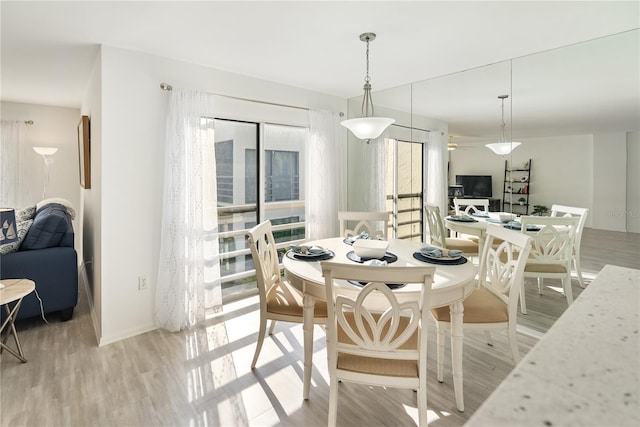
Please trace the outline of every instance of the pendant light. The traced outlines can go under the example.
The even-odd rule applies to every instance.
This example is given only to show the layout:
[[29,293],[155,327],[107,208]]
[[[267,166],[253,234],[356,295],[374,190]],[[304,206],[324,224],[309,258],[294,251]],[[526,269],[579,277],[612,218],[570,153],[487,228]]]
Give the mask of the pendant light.
[[510,152],[522,143],[518,142],[507,142],[505,136],[505,129],[506,125],[504,119],[504,101],[509,95],[501,95],[497,97],[500,99],[502,103],[501,110],[502,108],[501,134],[500,142],[496,143],[486,144],[486,147],[492,150],[495,154],[502,155],[506,155],[512,153]]
[[364,33],[360,35],[360,40],[366,43],[366,74],[364,88],[364,94],[362,104],[362,117],[360,118],[345,120],[340,124],[350,130],[356,137],[367,141],[367,144],[372,139],[378,138],[388,126],[395,122],[394,119],[382,117],[374,117],[374,111],[373,102],[371,94],[371,88],[369,72],[369,42],[375,40],[377,34],[373,33]]

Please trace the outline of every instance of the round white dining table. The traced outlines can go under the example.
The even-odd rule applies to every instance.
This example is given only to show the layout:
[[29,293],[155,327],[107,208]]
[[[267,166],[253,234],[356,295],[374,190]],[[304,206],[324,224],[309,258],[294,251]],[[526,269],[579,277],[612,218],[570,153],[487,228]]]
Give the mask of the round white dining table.
[[490,222],[488,218],[478,217],[474,217],[475,222],[461,221],[452,219],[449,217],[444,217],[445,227],[457,233],[476,236],[478,237],[478,253],[481,255],[486,237],[487,224]]
[[[459,411],[464,411],[462,358],[463,336],[463,300],[472,290],[477,269],[470,260],[463,264],[455,265],[432,264],[420,261],[413,257],[413,253],[423,247],[424,243],[390,238],[388,251],[398,257],[393,266],[432,265],[436,267],[431,295],[431,308],[449,305],[451,312],[451,341],[452,367],[456,405]],[[308,400],[311,380],[313,345],[313,322],[315,298],[326,299],[325,284],[321,269],[320,261],[293,259],[288,256],[283,256],[284,275],[290,283],[304,294],[304,317],[303,321],[304,341],[304,363],[303,398]],[[304,243],[309,246],[314,245],[331,250],[335,255],[330,261],[348,264],[355,263],[346,256],[353,250],[352,246],[344,242],[344,237],[337,237]],[[418,288],[409,284],[404,287],[394,290],[394,292],[407,293],[416,292]],[[343,286],[357,287],[344,281]]]

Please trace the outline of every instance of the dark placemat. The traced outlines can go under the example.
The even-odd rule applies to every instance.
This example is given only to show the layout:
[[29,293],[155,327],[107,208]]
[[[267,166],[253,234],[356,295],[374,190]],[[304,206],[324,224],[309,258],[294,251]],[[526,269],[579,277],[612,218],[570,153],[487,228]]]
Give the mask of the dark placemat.
[[286,256],[290,259],[298,261],[305,261],[309,262],[322,261],[332,259],[335,255],[333,251],[329,250],[325,253],[314,256],[301,256],[290,250],[286,252]]
[[[366,286],[368,282],[361,282],[353,280],[348,280],[348,282],[356,286],[362,287]],[[388,283],[385,285],[391,289],[397,289],[406,286],[406,284],[392,284]]]
[[347,258],[352,261],[359,263],[363,263],[372,259],[377,259],[381,261],[385,261],[390,264],[394,262],[398,259],[396,255],[387,251],[382,258],[361,258],[357,255],[356,255],[354,251],[347,252]]
[[[521,230],[521,226],[518,226],[507,224],[503,226],[503,227],[508,229],[520,231]],[[540,228],[536,226],[527,226],[527,230],[525,231],[540,231]]]
[[451,216],[450,216],[446,219],[456,222],[465,222],[470,223],[477,222],[479,221],[473,218],[466,218]]
[[441,265],[459,265],[463,264],[467,262],[467,258],[462,256],[458,259],[450,260],[446,260],[434,258],[430,258],[425,256],[419,252],[414,252],[413,257],[418,260],[424,262]]

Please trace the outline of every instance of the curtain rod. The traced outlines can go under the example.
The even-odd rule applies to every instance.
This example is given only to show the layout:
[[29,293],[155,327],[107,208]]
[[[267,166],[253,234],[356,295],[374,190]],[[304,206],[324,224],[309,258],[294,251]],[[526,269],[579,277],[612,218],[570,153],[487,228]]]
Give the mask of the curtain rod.
[[[394,123],[392,123],[391,126],[394,126],[408,129],[413,130],[418,130],[430,133],[435,131],[424,129],[402,125]],[[440,131],[441,135],[444,136],[444,132],[442,131]]]
[[[231,99],[257,103],[276,106],[290,108],[298,109],[306,111],[309,111],[310,109],[306,107],[284,104],[270,102],[252,99],[222,94],[207,92],[212,95],[219,96]],[[160,88],[165,91],[170,91],[174,88],[172,86],[166,83],[161,83]],[[339,114],[341,118],[345,115],[342,111]]]
[[[15,123],[19,123],[22,122],[26,125],[33,125],[34,123],[34,121],[32,120],[15,120]],[[11,120],[6,121],[9,122],[11,122]]]

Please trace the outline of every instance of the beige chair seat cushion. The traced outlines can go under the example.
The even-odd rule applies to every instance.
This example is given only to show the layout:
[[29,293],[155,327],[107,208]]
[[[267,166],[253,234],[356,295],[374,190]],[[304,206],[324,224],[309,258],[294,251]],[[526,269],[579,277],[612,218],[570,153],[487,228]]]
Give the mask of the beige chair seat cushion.
[[[301,292],[296,289],[286,281],[282,280],[277,288],[272,290],[267,296],[267,311],[273,313],[286,315],[303,317],[303,296]],[[326,301],[317,299],[315,301],[314,317],[327,317],[327,308]]]
[[[464,306],[463,319],[464,323],[499,323],[508,321],[508,316],[507,305],[499,298],[488,290],[482,289],[474,289],[472,293],[464,300],[463,305]],[[450,322],[450,310],[448,306],[431,309],[432,316],[438,321]]]
[[554,273],[563,274],[567,273],[567,269],[564,265],[556,264],[532,263],[527,263],[525,267],[525,273]]
[[445,242],[447,249],[451,249],[460,250],[466,253],[470,253],[477,254],[479,250],[478,242],[469,239],[453,238],[446,238]]
[[[497,248],[498,246],[504,242],[504,240],[497,238],[494,237],[492,246],[493,248]],[[468,239],[473,241],[479,243],[479,237],[477,236],[469,236]]]
[[[528,262],[525,266],[524,273],[549,273],[566,274],[568,269],[563,265],[559,264],[549,264],[534,262]],[[503,263],[507,261],[506,253],[502,253],[501,260]],[[516,251],[513,255],[513,259],[517,260],[519,255]]]
[[[414,378],[418,376],[418,362],[415,360],[394,360],[390,359],[366,357],[342,353],[338,353],[337,362],[337,368],[343,370],[389,376]],[[416,349],[418,345],[418,332],[416,331],[399,349]],[[338,342],[343,343],[354,344],[354,342],[348,337],[343,328],[338,324]],[[355,317],[351,314],[347,313],[345,316],[350,325],[355,329]],[[402,318],[398,330],[403,331],[408,323],[408,318]],[[380,315],[374,314],[373,318],[378,319]],[[365,325],[370,334],[370,329]]]

